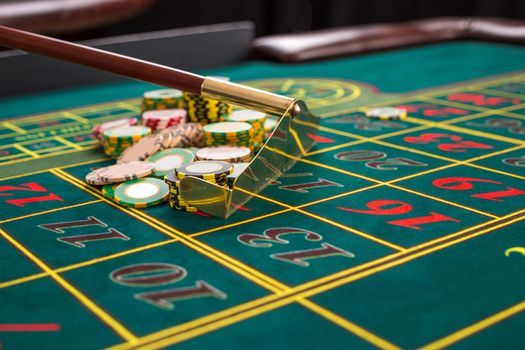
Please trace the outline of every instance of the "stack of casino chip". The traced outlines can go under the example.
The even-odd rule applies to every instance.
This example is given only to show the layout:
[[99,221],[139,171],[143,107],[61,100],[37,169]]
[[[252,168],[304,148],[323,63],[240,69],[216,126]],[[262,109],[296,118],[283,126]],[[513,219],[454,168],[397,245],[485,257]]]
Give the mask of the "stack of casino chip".
[[187,115],[186,110],[182,109],[166,109],[164,110],[155,110],[145,111],[142,115],[142,124],[152,129],[153,132],[163,130],[172,126],[185,123]]
[[193,212],[197,212],[198,208],[192,206],[187,203],[180,197],[179,192],[179,185],[180,181],[175,174],[175,170],[171,170],[164,178],[165,183],[169,186],[169,204],[171,208],[182,211]]
[[146,136],[151,135],[151,129],[144,126],[129,126],[125,127],[115,128],[107,130],[102,133],[102,144],[104,148],[104,153],[111,158],[118,158],[123,151]]
[[257,152],[263,145],[265,141],[265,121],[266,117],[265,113],[249,110],[238,110],[224,117],[224,121],[233,122],[244,122],[248,123],[252,126],[254,135],[253,138],[255,151]]
[[[232,112],[232,106],[226,103],[211,99],[202,97],[191,93],[183,92],[183,103],[184,109],[186,109],[188,113],[188,120],[191,122],[199,123],[204,125],[220,121],[222,116],[226,115]],[[229,81],[229,78],[223,77],[213,77],[216,79],[225,80]]]
[[169,203],[172,208],[182,211],[195,212],[199,210],[197,208],[192,206],[183,199],[180,195],[180,180],[188,176],[200,178],[208,182],[216,184],[220,186],[228,188],[228,176],[233,173],[234,167],[230,163],[218,161],[196,161],[179,166],[173,171],[171,171],[163,178],[170,188],[170,194]]
[[244,146],[253,151],[254,149],[254,130],[250,124],[243,122],[219,122],[206,125],[203,127],[204,135],[204,142],[206,146],[218,146],[222,145],[235,146]]
[[182,91],[177,90],[173,89],[160,89],[158,90],[148,91],[143,94],[142,107],[142,111],[154,110],[171,109],[178,109],[183,108]]

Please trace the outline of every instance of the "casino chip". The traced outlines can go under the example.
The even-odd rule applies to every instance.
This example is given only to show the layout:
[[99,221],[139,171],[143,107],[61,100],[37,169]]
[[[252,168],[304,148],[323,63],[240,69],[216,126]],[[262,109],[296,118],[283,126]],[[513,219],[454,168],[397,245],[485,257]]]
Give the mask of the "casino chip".
[[254,136],[254,129],[249,123],[243,122],[219,122],[210,124],[203,126],[204,138],[204,142],[206,146],[217,146],[221,145],[238,146],[244,146],[253,150],[255,145]]
[[[183,104],[188,113],[188,120],[192,122],[199,123],[203,125],[215,122],[219,122],[222,116],[232,112],[232,106],[226,103],[185,92],[183,95]],[[228,77],[210,77],[221,80],[229,81]]]
[[187,123],[185,124],[177,125],[160,131],[159,134],[164,136],[170,134],[171,136],[171,142],[168,148],[193,147],[202,147],[203,143],[203,128],[201,124],[197,123]]
[[277,125],[279,121],[279,117],[271,116],[266,116],[265,122],[264,124],[264,128],[267,133],[271,133],[275,128]]
[[218,183],[223,182],[227,179],[227,175],[231,174],[234,170],[233,166],[229,163],[221,161],[196,161],[191,163],[181,165],[175,169],[175,174],[178,179],[181,179],[188,176],[191,176],[203,179],[212,182]]
[[[97,169],[86,176],[86,182],[93,184],[108,184],[121,182],[144,177],[150,175],[154,170],[154,164],[150,162],[145,162],[137,161],[135,162],[129,162],[110,166]],[[103,183],[91,183],[95,177]]]
[[251,150],[247,147],[239,146],[217,146],[213,147],[207,147],[197,150],[196,155],[197,160],[222,161],[232,163],[239,163],[248,162],[251,160],[252,154]]
[[173,109],[179,109],[183,107],[182,95],[182,91],[177,90],[173,89],[159,89],[145,92],[143,96],[142,105],[142,110],[145,111],[150,110]]
[[377,119],[385,121],[388,120],[397,120],[406,118],[407,114],[406,110],[400,108],[392,107],[380,107],[376,108],[371,108],[367,109],[365,113],[368,118]]
[[145,111],[142,115],[142,124],[152,129],[152,131],[156,131],[163,130],[172,126],[185,123],[187,114],[186,110],[182,109],[167,109],[163,110],[159,110]]
[[228,174],[227,178],[228,185],[231,189],[234,185],[235,181],[248,167],[250,163],[235,163],[234,165],[233,163],[234,169],[234,170],[229,176]]
[[126,127],[120,127],[107,130],[102,133],[104,151],[106,155],[116,159],[123,151],[151,133],[151,129],[144,126],[128,126]]
[[93,185],[106,185],[111,184],[111,182],[103,180],[102,179],[99,175],[98,170],[101,170],[99,169],[92,171],[86,175],[85,180],[88,184]]
[[154,178],[142,178],[125,182],[121,184],[115,189],[114,196],[114,200],[121,205],[136,208],[143,208],[153,206],[167,201],[169,197],[169,187],[164,181]]
[[135,125],[136,126],[131,126],[115,128],[104,131],[104,138],[112,142],[127,141],[138,141],[143,137],[148,135],[151,133],[151,129],[147,127],[143,126]]
[[163,134],[157,134],[149,135],[143,138],[142,139],[126,149],[122,152],[117,161],[118,164],[133,161],[141,161],[153,155],[159,151],[170,147],[171,145],[173,135],[169,133]]
[[110,184],[108,185],[104,185],[101,190],[103,196],[109,199],[113,199],[115,190],[119,185],[120,184]]
[[228,176],[234,171],[234,167],[230,163],[215,161],[197,161],[180,166],[173,171],[171,171],[164,177],[164,181],[168,184],[170,193],[169,198],[169,205],[174,209],[181,211],[194,212],[198,211],[198,208],[192,206],[181,197],[179,188],[181,179],[187,176],[191,176],[200,178],[206,181],[223,187],[228,188]]
[[272,133],[275,129],[277,126],[279,122],[279,117],[272,116],[268,115],[266,118],[264,126],[265,132],[264,138],[264,142],[266,142],[270,137]]
[[191,151],[193,154],[195,158],[196,156],[196,152],[201,148],[195,147],[188,147],[187,149]]
[[147,161],[151,162],[155,165],[155,170],[152,175],[153,176],[159,178],[163,178],[169,171],[174,169],[180,166],[180,165],[192,162],[194,159],[194,154],[190,150],[181,148],[174,148],[172,149],[167,149],[159,152],[148,158]]
[[251,110],[239,110],[233,112],[227,116],[222,119],[228,122],[245,122],[251,125],[253,129],[253,140],[255,151],[258,151],[263,145],[265,141],[265,123],[266,117],[265,113],[260,112]]
[[180,180],[176,176],[174,170],[169,172],[164,178],[165,183],[169,186],[169,204],[171,208],[181,211],[192,212],[197,212],[199,209],[190,205],[182,199],[179,195],[179,188]]
[[113,120],[105,122],[104,122],[95,126],[92,131],[93,135],[102,142],[103,139],[101,134],[107,130],[116,128],[129,126],[133,126],[137,124],[137,119],[135,118],[122,118],[120,119]]

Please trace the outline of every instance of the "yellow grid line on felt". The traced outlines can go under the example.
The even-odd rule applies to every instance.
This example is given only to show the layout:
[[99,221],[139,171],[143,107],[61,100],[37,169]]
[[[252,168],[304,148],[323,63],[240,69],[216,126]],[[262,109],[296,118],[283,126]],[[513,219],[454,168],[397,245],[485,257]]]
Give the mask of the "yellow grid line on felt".
[[44,271],[48,273],[51,278],[74,297],[83,305],[111,329],[121,337],[130,343],[134,343],[138,338],[122,324],[105,311],[73,285],[60,275],[56,273],[33,253],[2,229],[0,229],[0,236],[2,236]]
[[[152,333],[140,338],[137,345],[142,347],[144,343],[154,342],[158,340],[162,341],[163,338],[170,337],[169,345],[191,338],[186,334],[190,332],[194,333],[198,324],[203,324],[204,330],[197,334],[191,334],[193,337],[216,329],[260,314],[288,304],[294,301],[294,296],[289,297],[281,296],[287,299],[279,300],[279,296],[274,294],[269,296],[263,297],[244,304],[238,305],[229,309],[183,324]],[[387,261],[393,257],[405,255],[407,251],[403,252],[398,252],[355,267],[296,286],[291,291],[284,293],[287,294],[299,292],[298,296],[303,297],[310,297],[314,295],[347,283],[342,277],[351,272],[362,270],[368,266],[372,266],[383,261]],[[498,226],[479,231],[466,237],[461,237],[455,241],[446,242],[441,245],[434,247],[404,259],[399,264],[389,264],[379,265],[374,272],[379,272],[426,255],[425,253],[430,253],[456,244],[470,239],[521,220],[525,217],[523,216]],[[428,246],[436,242],[443,241],[472,229],[472,227],[464,230],[408,249],[408,251],[415,251],[421,247]],[[501,221],[521,211],[509,214],[505,217],[474,226],[474,228],[489,225],[497,221]],[[128,344],[120,344],[110,349],[125,349],[132,348],[135,346]],[[216,319],[219,324],[215,327],[210,327],[211,322],[210,319]],[[320,285],[331,281],[330,287],[320,286],[324,288],[319,289]],[[225,318],[223,315],[228,312],[233,316]],[[240,310],[247,310],[245,314],[240,314]],[[360,275],[360,278],[354,278],[353,281],[367,276]],[[318,288],[312,291],[307,288]],[[258,312],[253,312],[256,306]],[[386,268],[379,269],[382,265]],[[521,214],[525,213],[522,209]]]
[[[162,222],[133,208],[128,208],[128,210],[134,213],[137,219],[137,214],[147,220],[140,220],[173,238],[177,238],[178,241],[195,250],[207,257],[220,263],[224,266],[257,284],[268,289],[274,293],[282,293],[292,288],[272,278],[253,268],[246,265],[240,261],[233,258],[228,255],[216,250],[212,247],[198,241],[183,233],[168,226]],[[387,342],[360,327],[360,331],[356,335],[360,336],[369,335],[363,339],[368,340],[369,337],[373,343],[377,342],[382,343],[387,343]],[[51,172],[55,175],[75,185],[80,181],[72,176],[59,170]],[[91,186],[82,184],[83,189],[89,188],[89,192],[115,207],[123,211],[122,207],[95,192]],[[172,233],[179,233],[175,237],[167,231],[153,226],[152,221],[166,229],[170,228]],[[218,258],[210,254],[207,254],[206,250],[213,251]],[[243,271],[239,272],[238,268],[243,268],[248,274]],[[200,245],[204,250],[195,247]],[[233,262],[237,268],[233,268]],[[252,278],[255,274],[258,278]],[[189,243],[198,243],[195,245]],[[261,283],[262,280],[267,283]]]

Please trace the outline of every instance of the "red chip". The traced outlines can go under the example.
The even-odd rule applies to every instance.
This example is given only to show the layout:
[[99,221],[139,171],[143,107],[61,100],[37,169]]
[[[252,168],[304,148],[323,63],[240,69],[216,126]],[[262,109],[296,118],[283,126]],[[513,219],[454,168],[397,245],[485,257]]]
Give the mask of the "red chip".
[[165,121],[174,120],[185,120],[187,114],[186,110],[182,109],[166,109],[164,110],[153,110],[147,111],[142,114],[142,118],[144,121],[149,120]]
[[164,110],[153,110],[147,111],[142,114],[142,121],[143,125],[147,126],[153,129],[153,131],[157,130],[161,130],[166,128],[177,124],[181,124],[185,123],[186,118],[187,114],[186,110],[182,109],[166,109]]

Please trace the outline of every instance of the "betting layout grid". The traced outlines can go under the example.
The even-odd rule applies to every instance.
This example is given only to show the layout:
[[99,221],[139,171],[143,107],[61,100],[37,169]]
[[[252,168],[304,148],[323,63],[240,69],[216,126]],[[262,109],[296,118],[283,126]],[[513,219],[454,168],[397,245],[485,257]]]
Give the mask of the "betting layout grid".
[[[278,323],[281,315],[298,313],[331,331],[349,330],[345,342],[352,344],[369,343],[380,347],[397,346],[448,345],[476,334],[497,321],[504,322],[524,308],[520,302],[479,306],[484,313],[423,332],[420,337],[410,337],[404,332],[389,332],[385,324],[370,322],[370,313],[382,314],[366,299],[360,303],[368,312],[339,305],[341,293],[358,300],[368,282],[389,285],[388,273],[398,285],[408,278],[401,269],[445,265],[452,268],[432,272],[456,277],[451,271],[468,272],[477,251],[490,252],[507,274],[468,274],[470,284],[485,283],[488,275],[499,285],[500,298],[508,303],[516,298],[507,282],[523,261],[523,244],[515,234],[522,228],[525,160],[522,125],[525,121],[525,84],[521,76],[410,98],[396,104],[408,110],[409,117],[401,122],[369,120],[359,110],[341,111],[336,115],[325,115],[317,138],[318,146],[284,176],[242,208],[231,223],[198,215],[192,224],[154,209],[143,211],[118,207],[82,181],[82,176],[95,162],[2,179],[7,218],[1,221],[4,250],[18,266],[0,285],[7,299],[25,298],[24,291],[42,287],[52,313],[63,307],[79,312],[85,325],[100,332],[101,347],[121,343],[122,349],[142,345],[163,346],[192,339],[194,345],[215,329],[228,333],[228,326],[252,318],[268,317]],[[84,274],[104,276],[100,283],[109,284],[119,299],[97,295],[93,278],[86,280]],[[142,318],[157,317],[178,309],[184,317],[146,325]],[[443,296],[430,281],[411,292],[415,298],[432,289],[436,300]],[[60,256],[46,248],[65,243],[72,251]],[[118,216],[136,219],[120,225],[114,221]],[[54,319],[65,334],[76,332]],[[470,246],[470,256],[462,250],[459,261],[457,249]],[[290,227],[290,222],[304,222],[306,227]],[[27,225],[35,228],[35,233],[27,238]],[[48,184],[58,181],[59,185],[46,189],[41,183]],[[496,240],[494,230],[507,239]],[[16,196],[24,191],[38,196]],[[213,277],[205,273],[206,269],[217,271]],[[480,299],[470,293],[471,303]],[[494,261],[484,269],[494,269]],[[427,229],[440,224],[440,230]],[[355,225],[358,220],[369,224]]]

